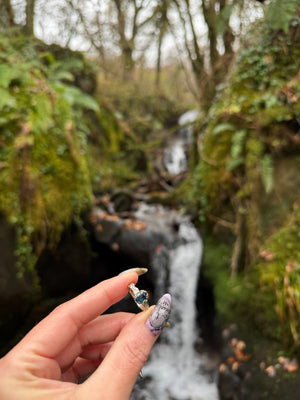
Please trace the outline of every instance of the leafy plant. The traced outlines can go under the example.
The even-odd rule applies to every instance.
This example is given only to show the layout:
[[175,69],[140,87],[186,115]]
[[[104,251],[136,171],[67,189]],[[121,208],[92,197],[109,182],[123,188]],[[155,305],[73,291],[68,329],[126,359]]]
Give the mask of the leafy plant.
[[267,292],[275,294],[275,309],[281,324],[289,330],[290,338],[298,348],[300,344],[300,253],[298,244],[300,235],[300,212],[297,206],[294,211],[289,217],[287,222],[283,227],[268,238],[262,247],[260,255],[263,260],[259,264],[262,288]]
[[266,193],[270,193],[272,190],[274,186],[274,170],[273,161],[272,157],[268,154],[267,154],[261,159],[260,164],[260,171],[261,177]]
[[287,33],[289,27],[292,20],[295,16],[295,12],[300,5],[300,0],[272,0],[267,10],[267,23],[274,29],[280,29]]
[[[299,307],[299,212],[293,209],[295,203],[299,202],[298,178],[293,178],[295,195],[291,196],[284,191],[282,180],[277,182],[282,173],[280,168],[288,159],[299,157],[296,137],[299,130],[299,104],[300,92],[299,77],[300,47],[298,38],[300,23],[297,10],[287,26],[280,22],[274,30],[263,22],[255,26],[255,32],[250,33],[237,57],[228,80],[228,84],[219,95],[207,118],[205,134],[202,133],[199,148],[199,163],[193,171],[187,196],[191,196],[191,205],[198,211],[201,223],[206,219],[206,226],[224,237],[227,231],[236,238],[232,250],[231,260],[227,265],[236,275],[231,284],[226,284],[229,274],[220,282],[225,288],[216,291],[221,310],[226,313],[226,309],[231,307],[231,302],[223,303],[222,293],[227,293],[231,300],[238,291],[237,302],[245,308],[244,295],[253,291],[258,303],[251,306],[247,315],[251,315],[251,324],[256,320],[271,337],[280,338],[289,337],[289,343],[300,344]],[[273,259],[261,261],[265,254]],[[293,163],[292,168],[298,168],[298,163]],[[261,254],[261,247],[268,252]],[[275,1],[269,5],[276,7]],[[293,9],[288,6],[288,14]],[[285,223],[290,213],[289,221]]]
[[85,113],[86,109],[99,110],[96,101],[77,88],[68,84],[72,79],[71,72],[63,70],[63,65],[48,54],[45,64],[45,55],[41,56],[36,49],[40,44],[19,35],[12,37],[0,36],[0,90],[1,94],[0,107],[1,114],[0,123],[0,211],[5,214],[9,222],[16,227],[17,241],[16,250],[18,271],[21,276],[26,268],[33,270],[37,257],[46,245],[52,246],[56,244],[64,228],[73,220],[78,221],[82,212],[88,207],[92,200],[91,179],[89,168],[89,158],[87,142],[88,129]]

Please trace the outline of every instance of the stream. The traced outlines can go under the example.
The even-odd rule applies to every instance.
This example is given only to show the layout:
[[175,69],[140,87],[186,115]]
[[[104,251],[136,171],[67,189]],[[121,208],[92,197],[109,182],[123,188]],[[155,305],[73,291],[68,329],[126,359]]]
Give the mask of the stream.
[[[164,330],[159,341],[151,352],[150,358],[143,369],[144,379],[137,384],[132,395],[132,400],[215,400],[219,399],[216,383],[213,378],[204,373],[204,369],[208,360],[194,349],[200,336],[199,327],[196,326],[196,299],[197,283],[199,278],[203,247],[202,240],[194,226],[187,218],[181,218],[178,224],[178,231],[174,240],[175,244],[168,252],[167,262],[159,256],[153,258],[152,266],[155,278],[155,299],[160,297],[168,291],[172,296],[172,307],[170,319],[171,327]],[[198,110],[191,110],[181,116],[178,122],[180,127],[171,144],[166,149],[164,155],[164,166],[171,175],[178,174],[186,170],[188,166],[186,148],[191,141],[193,129],[192,125],[198,116]],[[174,218],[171,214],[166,217],[163,212],[153,208],[144,207],[136,213],[136,217],[151,224],[153,230],[170,225],[169,218]]]
[[[195,351],[195,345],[200,333],[195,321],[196,317],[196,308],[195,304],[197,284],[199,275],[202,255],[202,241],[197,231],[191,222],[186,218],[182,218],[179,224],[176,240],[177,244],[169,252],[168,262],[162,262],[160,257],[154,257],[152,267],[155,273],[155,299],[159,298],[162,294],[169,292],[172,296],[172,307],[170,319],[171,327],[164,330],[158,343],[154,346],[149,359],[143,369],[144,379],[139,381],[136,386],[131,398],[133,400],[215,400],[219,398],[216,384],[214,380],[204,372],[204,367],[208,360],[205,355],[201,355]],[[170,218],[163,215],[162,210],[156,210],[153,206],[148,210],[144,205],[143,216],[139,210],[139,218],[151,221],[153,226],[157,220],[165,224],[164,218]]]
[[[130,257],[141,265],[149,268],[148,275],[152,283],[153,290],[151,304],[155,303],[163,294],[170,293],[172,297],[172,304],[170,320],[171,327],[165,329],[155,345],[143,369],[143,379],[138,379],[130,400],[218,400],[219,396],[216,382],[216,375],[207,372],[207,365],[211,364],[208,356],[196,350],[197,345],[201,344],[201,332],[196,323],[197,312],[196,307],[196,301],[203,246],[201,237],[187,215],[183,215],[177,210],[171,209],[158,204],[148,204],[141,201],[134,204],[135,209],[127,210],[133,212],[133,221],[138,221],[138,225],[132,225],[137,229],[126,229],[128,223],[121,219],[111,219],[100,211],[94,210],[95,232],[97,240],[117,249],[119,253]],[[195,109],[181,116],[178,122],[179,128],[170,140],[164,154],[164,166],[170,175],[180,174],[188,168],[188,148],[192,137],[193,123],[199,114]],[[114,210],[114,204],[109,208]],[[140,287],[147,290],[147,287]]]

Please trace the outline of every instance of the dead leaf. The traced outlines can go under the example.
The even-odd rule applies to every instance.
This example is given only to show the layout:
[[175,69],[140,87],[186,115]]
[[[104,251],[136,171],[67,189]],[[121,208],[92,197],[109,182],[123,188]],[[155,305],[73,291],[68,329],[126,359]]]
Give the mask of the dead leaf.
[[283,369],[289,372],[294,372],[298,370],[298,364],[296,359],[291,359],[293,360],[289,360],[284,366]]
[[274,377],[276,376],[276,370],[274,366],[272,365],[268,366],[265,370],[267,372],[268,376],[273,378]]

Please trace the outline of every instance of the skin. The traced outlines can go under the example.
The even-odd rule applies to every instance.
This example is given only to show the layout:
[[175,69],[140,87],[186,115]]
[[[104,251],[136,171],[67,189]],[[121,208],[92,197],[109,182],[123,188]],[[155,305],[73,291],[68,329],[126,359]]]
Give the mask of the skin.
[[[134,272],[129,272],[102,282],[71,300],[59,306],[50,314],[30,331],[9,353],[0,360],[0,400],[54,400],[68,399],[85,400],[128,400],[139,373],[147,359],[157,337],[150,332],[146,324],[147,320],[153,311],[153,307],[136,315],[128,313],[121,313],[101,315],[109,307],[123,298],[128,293],[128,284],[137,282],[139,276]],[[83,384],[77,384],[77,380],[93,373]]]

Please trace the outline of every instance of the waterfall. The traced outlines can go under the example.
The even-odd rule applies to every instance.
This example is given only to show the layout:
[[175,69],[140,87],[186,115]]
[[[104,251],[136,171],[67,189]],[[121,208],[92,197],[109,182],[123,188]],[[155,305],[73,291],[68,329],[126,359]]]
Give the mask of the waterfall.
[[175,175],[180,173],[186,170],[187,168],[187,158],[184,149],[184,144],[183,140],[179,139],[177,139],[174,144],[167,148],[164,153],[163,161],[166,169],[171,175]]
[[[156,269],[157,280],[159,291],[169,292],[172,296],[172,307],[170,321],[171,327],[164,330],[159,342],[154,347],[148,360],[143,369],[144,380],[138,384],[132,396],[132,400],[140,399],[145,400],[218,400],[217,385],[201,372],[202,367],[205,362],[204,357],[195,351],[194,346],[199,333],[195,321],[196,314],[195,301],[198,278],[202,255],[202,241],[195,228],[189,221],[184,221],[179,226],[179,244],[171,250],[168,265],[163,265],[159,262],[154,262],[152,267]],[[161,288],[164,279],[169,273],[168,286]],[[167,273],[165,267],[169,269]]]
[[169,173],[171,175],[176,175],[186,171],[188,167],[188,163],[186,151],[187,146],[191,143],[194,126],[193,128],[193,124],[199,115],[199,110],[190,110],[180,116],[178,120],[178,124],[180,127],[173,139],[173,143],[166,148],[164,152],[163,159],[163,163],[165,168]]

